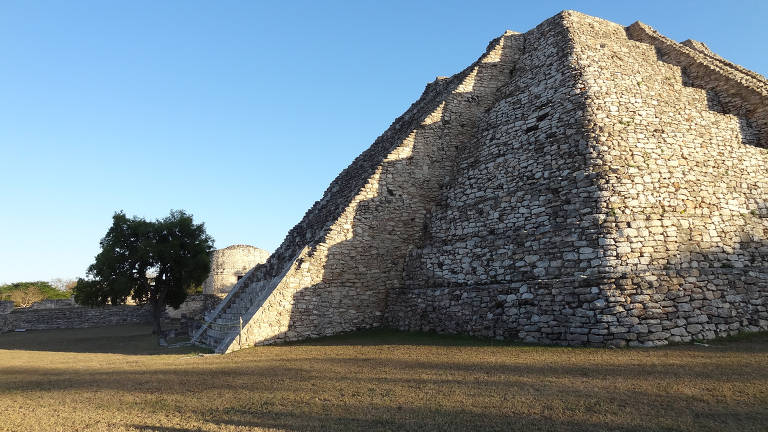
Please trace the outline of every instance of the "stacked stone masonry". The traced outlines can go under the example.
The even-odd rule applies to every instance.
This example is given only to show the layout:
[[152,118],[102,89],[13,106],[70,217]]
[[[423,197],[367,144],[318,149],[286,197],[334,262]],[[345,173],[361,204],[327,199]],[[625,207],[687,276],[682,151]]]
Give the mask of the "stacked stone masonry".
[[215,308],[220,303],[221,299],[219,296],[204,294],[196,294],[194,295],[189,295],[181,305],[177,308],[167,306],[165,311],[164,318],[171,319],[180,319],[186,317],[193,319],[201,320],[204,316],[205,313]]
[[17,308],[5,313],[0,313],[0,333],[17,329],[34,330],[69,328],[83,328],[133,324],[145,324],[151,322],[151,316],[149,307],[129,305],[97,307],[93,308],[69,305],[65,306],[37,308]]
[[239,280],[247,274],[254,267],[265,262],[270,255],[267,251],[248,245],[234,245],[214,251],[211,258],[211,270],[209,275],[203,284],[203,294],[212,295],[222,297],[226,296]]
[[0,314],[4,314],[9,313],[14,309],[15,305],[13,301],[6,301],[0,300]]
[[[522,35],[510,32],[491,42],[485,54],[466,70],[428,85],[421,98],[335,180],[265,264],[254,268],[207,318],[212,323],[196,335],[197,340],[224,352],[252,345],[314,337],[383,325],[400,329],[459,333],[543,343],[652,346],[768,329],[768,162],[767,81],[760,75],[727,62],[698,42],[674,43],[640,22],[627,27],[566,10]],[[231,323],[243,317],[242,332]]]

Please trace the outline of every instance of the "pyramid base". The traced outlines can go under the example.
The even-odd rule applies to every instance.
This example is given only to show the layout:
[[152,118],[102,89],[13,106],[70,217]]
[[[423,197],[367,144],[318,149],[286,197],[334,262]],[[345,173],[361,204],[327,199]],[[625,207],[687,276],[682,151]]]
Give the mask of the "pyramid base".
[[747,332],[768,331],[768,272],[743,269],[716,268],[712,269],[691,269],[671,272],[661,271],[639,274],[605,274],[586,277],[523,281],[504,284],[430,288],[402,290],[392,293],[387,318],[389,326],[402,330],[462,334],[498,339],[550,344],[608,346],[653,346],[697,340],[705,340]]

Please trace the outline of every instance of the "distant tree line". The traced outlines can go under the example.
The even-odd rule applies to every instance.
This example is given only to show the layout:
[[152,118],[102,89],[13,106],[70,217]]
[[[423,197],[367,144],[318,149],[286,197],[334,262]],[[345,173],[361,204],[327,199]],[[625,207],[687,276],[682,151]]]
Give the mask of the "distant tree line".
[[50,282],[41,281],[21,282],[0,285],[0,300],[13,301],[17,307],[27,307],[36,302],[48,299],[65,299],[70,298],[73,294],[73,289],[76,284],[74,280],[55,279]]

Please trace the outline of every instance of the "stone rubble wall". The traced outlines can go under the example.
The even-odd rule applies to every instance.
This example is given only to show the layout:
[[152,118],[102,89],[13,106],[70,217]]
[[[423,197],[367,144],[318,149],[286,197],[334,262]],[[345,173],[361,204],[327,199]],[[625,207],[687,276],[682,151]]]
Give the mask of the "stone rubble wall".
[[207,312],[213,309],[221,302],[221,298],[215,295],[204,294],[200,295],[189,295],[177,310],[169,306],[166,308],[165,317],[172,319],[178,319],[185,317],[198,320],[202,320],[206,312]]
[[76,303],[74,302],[74,298],[70,298],[66,299],[48,299],[33,303],[34,304],[29,305],[27,309],[51,309],[58,308],[75,307]]
[[655,346],[673,342],[710,339],[746,331],[766,331],[764,286],[768,285],[768,273],[746,273],[736,270],[689,269],[672,274],[636,275],[620,274],[550,280],[533,280],[508,284],[475,285],[446,288],[423,288],[404,291],[400,302],[409,315],[400,317],[398,328],[405,330],[468,334],[481,337],[550,344],[632,346]]
[[[481,143],[478,170],[458,179],[447,195],[447,210],[436,210],[431,220],[428,247],[411,253],[406,268],[409,289],[401,290],[399,300],[390,304],[389,324],[398,328],[462,333],[547,343],[652,346],[768,329],[768,271],[768,228],[765,197],[768,190],[768,152],[762,148],[757,124],[746,117],[757,111],[752,99],[739,99],[731,91],[730,110],[723,110],[717,96],[732,90],[734,80],[713,79],[708,84],[686,76],[678,65],[660,61],[653,46],[629,40],[623,26],[573,12],[565,12],[526,34],[527,45],[536,43],[534,33],[551,26],[565,28],[572,43],[557,43],[566,50],[556,63],[572,65],[575,78],[560,85],[581,91],[568,96],[586,97],[586,130],[575,130],[590,144],[581,149],[582,160],[563,150],[565,163],[560,179],[575,165],[585,182],[586,194],[578,194],[579,186],[564,187],[559,195],[538,191],[539,201],[520,201],[515,194],[537,189],[537,183],[514,184],[530,174],[546,183],[548,165],[537,159],[556,143],[546,135],[521,146],[522,126],[510,121],[505,126],[515,132],[501,137],[501,149]],[[570,219],[566,225],[583,231],[570,233],[549,216],[566,210],[570,199],[584,212],[582,219]],[[530,218],[530,225],[509,226],[508,221],[526,220],[510,210],[541,215],[541,219]],[[514,160],[517,172],[501,163],[492,164],[493,155]],[[573,241],[588,240],[577,252]],[[506,109],[499,103],[491,112]],[[517,248],[504,247],[517,241]]]
[[[429,114],[436,110],[448,88],[457,85],[455,76],[453,79],[438,79],[427,85],[421,97],[360,155],[334,179],[324,193],[322,199],[315,202],[299,223],[290,230],[281,244],[263,265],[257,266],[241,279],[209,318],[212,321],[220,320],[229,321],[225,316],[229,309],[241,308],[243,303],[248,304],[270,293],[263,293],[264,289],[273,290],[286,273],[295,273],[309,256],[313,256],[316,249],[323,251],[328,247],[320,244],[331,230],[331,225],[343,215],[349,205],[367,185],[371,177],[375,175],[380,164],[396,146],[404,142]],[[263,329],[258,333],[274,335],[284,331],[285,323],[273,325],[269,330]],[[271,314],[285,314],[290,312],[278,308]],[[293,282],[290,289],[299,290],[299,284]],[[282,304],[288,307],[292,301],[283,299]],[[202,333],[196,336],[202,340],[206,339],[206,335]],[[248,311],[237,310],[238,317]],[[309,277],[302,283],[307,284],[313,278]],[[322,262],[315,265],[322,267]],[[296,260],[298,265],[293,269]],[[257,313],[253,310],[249,315]]]
[[[680,45],[690,48],[709,57],[713,60],[739,72],[757,80],[759,82],[765,84],[767,80],[766,77],[760,74],[733,63],[711,51],[707,45],[701,42],[689,39],[680,43]],[[765,85],[761,85],[762,90],[760,92],[765,96]]]
[[367,185],[380,167],[381,163],[397,145],[403,143],[422,122],[428,114],[436,110],[449,87],[457,85],[455,77],[451,80],[439,78],[427,85],[421,97],[381,135],[376,139],[372,145],[361,154],[333,180],[320,199],[307,211],[301,221],[290,230],[281,244],[263,265],[250,274],[243,285],[273,278],[283,273],[285,269],[306,246],[314,248],[321,243],[330,230],[332,224],[341,217],[349,205]]
[[[497,88],[507,79],[522,46],[522,37],[510,32],[492,42],[480,60],[454,77],[441,79],[427,87],[421,99],[387,132],[366,152],[336,179],[329,190],[339,192],[325,195],[324,200],[335,200],[349,196],[348,191],[356,191],[340,213],[312,230],[322,235],[312,240],[266,301],[248,318],[242,341],[235,341],[229,350],[249,345],[307,338],[382,325],[389,293],[403,286],[402,266],[409,248],[421,244],[425,216],[440,195],[441,189],[455,174],[458,148],[472,141],[480,117],[494,102]],[[377,163],[361,188],[357,179],[346,182],[349,172],[365,173],[373,163]]]
[[13,301],[6,301],[0,300],[0,314],[5,314],[10,312],[13,311],[15,305]]
[[705,43],[691,39],[688,39],[680,43],[682,45],[714,58],[716,58],[719,60],[725,60],[713,52]]
[[[600,163],[593,169],[600,173],[604,216],[600,241],[605,271],[630,275],[604,285],[605,310],[597,310],[598,319],[611,323],[606,339],[623,329],[650,328],[649,332],[629,332],[630,341],[648,346],[733,334],[741,330],[768,329],[768,218],[768,152],[762,139],[760,114],[768,105],[764,94],[765,82],[746,75],[665,38],[638,22],[627,28],[595,18],[582,16],[583,26],[604,28],[602,33],[584,31],[577,34],[577,58],[584,69],[594,130],[599,131]],[[622,32],[643,44],[621,38]]]
[[485,55],[463,72],[428,85],[422,97],[340,175],[264,265],[254,268],[216,312],[222,321],[241,315],[247,323],[242,334],[231,333],[219,349],[227,352],[250,345],[295,340],[378,326],[476,335],[541,343],[652,346],[768,329],[768,194],[768,166],[765,80],[706,52],[670,41],[640,23],[627,27],[566,10],[522,35],[509,32],[490,44]]
[[222,297],[226,295],[238,281],[238,278],[245,275],[256,266],[265,263],[270,254],[266,251],[249,245],[233,245],[226,248],[214,251],[211,258],[211,269],[208,277],[203,284],[203,293]]
[[525,49],[509,82],[505,84],[497,102],[483,118],[476,139],[465,154],[459,155],[460,167],[459,175],[446,191],[429,219],[427,239],[423,248],[412,250],[406,265],[406,284],[409,288],[502,283],[538,278],[556,278],[589,270],[593,266],[598,244],[597,218],[598,197],[590,167],[593,163],[586,137],[585,101],[578,83],[579,77],[570,57],[571,37],[561,17],[555,17],[524,34]]
[[81,306],[41,309],[18,308],[7,314],[0,314],[0,332],[18,329],[37,330],[67,328],[84,328],[131,324],[143,324],[152,322],[150,308],[138,306],[123,305],[119,306],[110,306],[91,308]]
[[707,88],[711,86],[719,91],[731,91],[737,93],[746,89],[750,90],[756,94],[741,93],[739,104],[756,104],[760,102],[754,97],[765,96],[768,85],[766,78],[760,74],[742,67],[727,60],[711,51],[704,43],[690,40],[678,43],[661,34],[650,26],[638,21],[625,28],[627,37],[632,40],[645,43],[655,48],[659,60],[677,65],[682,68],[693,66],[699,68],[701,85]]
[[572,25],[567,14],[559,14],[524,34],[525,48],[511,80],[485,119],[473,153],[462,158],[461,173],[450,187],[430,218],[428,240],[422,250],[412,250],[405,267],[406,287],[393,296],[388,313],[388,325],[399,329],[465,333],[474,335],[545,342],[577,342],[570,337],[571,329],[582,325],[581,317],[573,315],[585,295],[596,296],[597,288],[576,286],[602,262],[599,256],[599,191],[593,170],[596,154],[587,129],[585,86],[573,55]]
[[[91,308],[78,305],[71,299],[55,299],[38,302],[24,308],[14,308],[13,301],[0,301],[0,332],[18,329],[38,330],[45,329],[101,327],[115,325],[152,323],[149,306],[130,305],[108,306]],[[192,295],[187,298],[178,309],[168,307],[164,316],[165,319],[179,319],[183,317],[195,320],[201,320],[207,310],[211,310],[221,301],[220,297],[209,295]]]

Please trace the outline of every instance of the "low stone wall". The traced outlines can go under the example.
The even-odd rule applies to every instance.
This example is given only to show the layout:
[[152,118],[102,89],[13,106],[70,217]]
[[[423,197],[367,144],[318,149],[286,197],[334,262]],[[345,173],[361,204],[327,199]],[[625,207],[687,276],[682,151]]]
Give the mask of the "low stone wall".
[[768,273],[763,269],[738,269],[718,268],[625,275],[603,275],[595,277],[529,281],[507,284],[401,290],[394,296],[387,315],[390,326],[403,330],[445,333],[461,333],[484,337],[570,345],[653,346],[733,335],[738,333],[768,330],[768,292],[761,287],[768,286]]
[[197,320],[201,320],[206,312],[216,307],[222,299],[220,297],[213,295],[203,294],[201,295],[194,295],[188,296],[186,300],[182,303],[178,309],[167,307],[166,312],[167,317],[171,319],[178,319],[185,317]]
[[72,297],[67,299],[48,299],[37,302],[30,305],[27,309],[51,309],[71,307],[76,307],[77,305]]
[[14,302],[12,301],[0,301],[0,314],[5,314],[11,312],[14,308]]
[[141,324],[151,322],[151,316],[149,307],[122,305],[93,308],[79,306],[50,309],[38,309],[18,308],[9,313],[0,315],[0,332],[18,329],[40,330],[47,329],[96,327],[129,324]]

